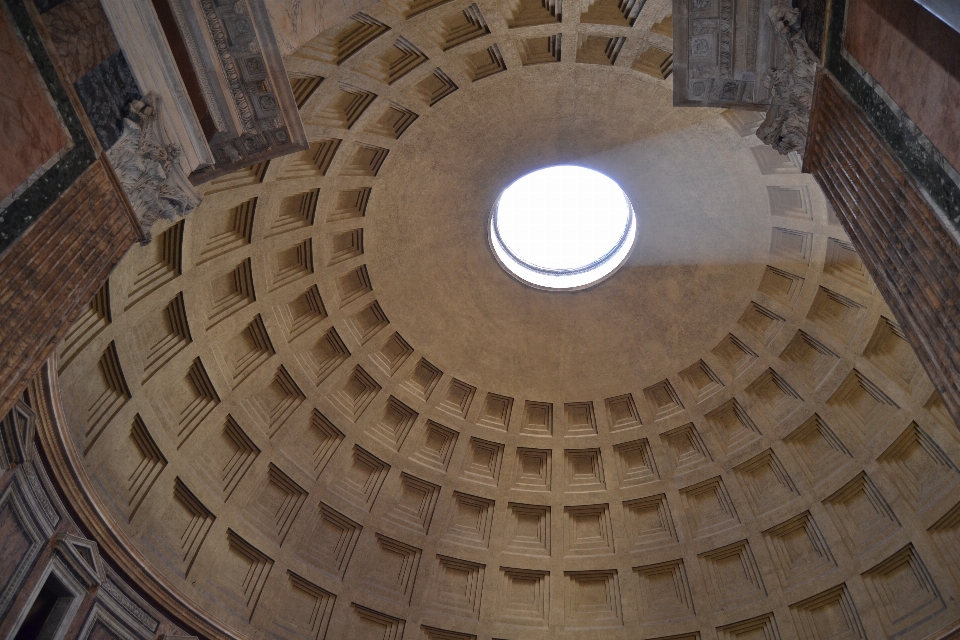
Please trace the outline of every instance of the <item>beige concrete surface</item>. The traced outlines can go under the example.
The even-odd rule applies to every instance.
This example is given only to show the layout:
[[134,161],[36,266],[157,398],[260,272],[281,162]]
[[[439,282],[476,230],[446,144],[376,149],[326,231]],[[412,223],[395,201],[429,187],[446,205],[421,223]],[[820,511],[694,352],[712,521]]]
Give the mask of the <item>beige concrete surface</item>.
[[[580,23],[587,6],[564,2],[561,22],[539,3],[452,2],[376,5],[365,22],[344,23],[287,58],[290,75],[325,78],[301,110],[313,146],[309,152],[271,162],[263,175],[243,171],[209,184],[201,208],[129,254],[60,348],[62,395],[73,439],[119,530],[187,595],[238,632],[257,638],[722,638],[921,638],[956,619],[960,552],[960,437],[812,179],[760,146],[742,115],[671,107],[671,83],[632,69],[648,46],[670,49],[669,38],[649,31],[669,13],[668,2],[648,0],[634,26],[614,24],[618,7],[606,7],[604,24]],[[583,163],[617,179],[638,209],[641,237],[628,264],[601,285],[573,294],[527,288],[501,270],[486,244],[487,215],[500,190],[528,170],[563,162]],[[589,38],[625,39],[600,50],[601,65]],[[559,62],[549,42],[560,33]]]

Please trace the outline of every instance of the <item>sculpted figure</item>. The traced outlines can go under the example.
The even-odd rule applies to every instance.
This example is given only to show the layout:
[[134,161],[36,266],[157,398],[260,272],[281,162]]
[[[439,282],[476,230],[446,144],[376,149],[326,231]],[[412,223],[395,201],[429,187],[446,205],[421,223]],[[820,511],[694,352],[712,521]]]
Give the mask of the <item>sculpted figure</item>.
[[159,118],[160,96],[150,92],[143,100],[134,101],[124,122],[124,129],[118,141],[107,151],[107,155],[136,214],[147,242],[150,242],[150,229],[158,219],[172,220],[185,215],[197,207],[201,199],[184,175],[176,161],[181,151],[176,145],[167,143]]
[[817,64],[817,60],[803,37],[800,22],[799,11],[785,6],[777,5],[772,8],[768,15],[773,24],[775,36],[784,51],[784,65],[780,68],[771,68],[761,77],[761,81],[771,92],[771,103],[764,121],[757,130],[757,137],[784,155],[794,151],[802,154],[805,147]]

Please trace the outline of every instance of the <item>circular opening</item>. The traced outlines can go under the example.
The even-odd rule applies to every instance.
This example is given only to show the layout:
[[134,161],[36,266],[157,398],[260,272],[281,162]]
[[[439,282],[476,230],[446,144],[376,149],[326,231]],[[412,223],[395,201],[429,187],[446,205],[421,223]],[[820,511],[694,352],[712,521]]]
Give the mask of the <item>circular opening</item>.
[[558,165],[534,171],[516,180],[502,192],[492,210],[489,229],[491,247],[501,266],[523,282],[539,288],[559,290],[581,289],[605,279],[624,263],[635,243],[637,232],[636,215],[628,197],[614,180],[595,170],[573,165]]

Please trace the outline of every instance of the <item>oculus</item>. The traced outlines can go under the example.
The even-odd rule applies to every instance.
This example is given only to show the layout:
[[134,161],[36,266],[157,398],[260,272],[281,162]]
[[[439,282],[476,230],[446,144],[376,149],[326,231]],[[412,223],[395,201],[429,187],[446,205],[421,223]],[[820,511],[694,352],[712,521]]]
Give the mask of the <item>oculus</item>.
[[577,290],[596,284],[613,274],[628,258],[636,241],[638,230],[636,214],[628,197],[615,181],[598,171],[576,165],[559,165],[544,168],[527,174],[516,180],[503,191],[492,209],[489,225],[489,239],[492,250],[499,263],[513,276],[533,287],[550,290]]

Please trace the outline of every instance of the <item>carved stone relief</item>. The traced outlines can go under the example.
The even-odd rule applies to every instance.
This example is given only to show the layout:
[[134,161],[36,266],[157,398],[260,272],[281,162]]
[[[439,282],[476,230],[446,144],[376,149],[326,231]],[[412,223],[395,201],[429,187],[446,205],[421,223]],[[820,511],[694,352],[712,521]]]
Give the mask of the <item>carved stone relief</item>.
[[817,60],[803,36],[801,28],[799,10],[776,6],[770,10],[769,17],[781,48],[784,52],[783,63],[779,68],[771,68],[762,76],[761,81],[771,94],[771,103],[764,121],[758,129],[757,136],[782,154],[793,152],[802,153],[805,148],[817,65]]
[[800,23],[800,12],[777,0],[674,0],[676,27],[674,57],[674,105],[681,106],[724,107],[732,109],[766,111],[766,118],[756,133],[759,138],[782,154],[801,153],[805,145],[817,60],[805,40]]
[[159,219],[171,220],[187,214],[199,205],[201,199],[175,161],[180,152],[179,147],[168,142],[158,114],[161,98],[152,92],[141,101],[134,101],[126,118],[121,136],[107,155],[130,201],[147,242],[150,238],[149,228]]

